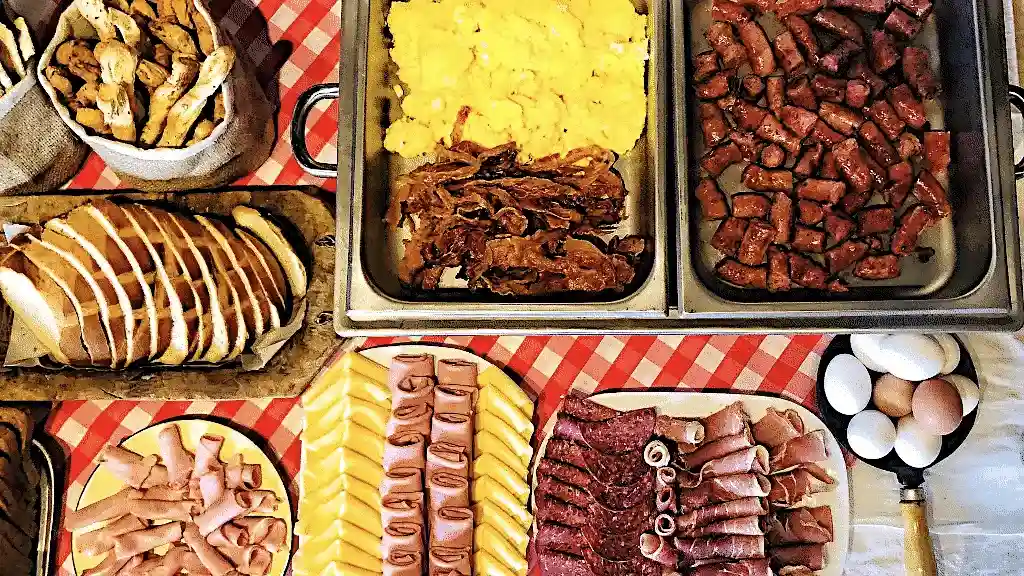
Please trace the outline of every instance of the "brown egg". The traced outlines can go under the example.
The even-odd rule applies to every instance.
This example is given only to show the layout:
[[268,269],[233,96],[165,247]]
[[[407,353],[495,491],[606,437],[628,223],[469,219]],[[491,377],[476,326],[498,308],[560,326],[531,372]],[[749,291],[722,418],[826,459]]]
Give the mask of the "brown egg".
[[914,418],[926,429],[937,435],[951,434],[960,424],[962,419],[962,402],[956,387],[944,380],[936,378],[925,381],[918,385],[913,395],[912,404]]
[[872,399],[878,410],[890,417],[898,418],[910,414],[912,410],[912,400],[914,392],[913,383],[887,373],[881,376],[874,384]]

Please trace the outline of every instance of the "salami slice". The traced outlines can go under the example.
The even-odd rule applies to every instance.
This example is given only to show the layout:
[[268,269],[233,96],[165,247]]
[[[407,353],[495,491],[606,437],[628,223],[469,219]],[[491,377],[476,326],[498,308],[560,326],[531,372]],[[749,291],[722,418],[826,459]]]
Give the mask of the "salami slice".
[[679,552],[680,559],[685,563],[691,563],[712,558],[736,560],[765,557],[765,538],[761,536],[717,536],[691,539],[675,538],[674,543]]
[[787,566],[804,566],[812,570],[821,570],[824,565],[824,544],[805,544],[790,546],[773,546],[768,550],[772,566],[778,571]]
[[634,551],[635,556],[627,560],[617,561],[609,560],[602,557],[590,548],[584,549],[584,556],[592,572],[597,576],[661,576],[661,565],[640,556],[638,546]]
[[590,483],[590,492],[594,499],[608,508],[620,510],[634,507],[645,501],[649,501],[653,496],[653,480],[654,476],[653,469],[648,468],[648,473],[632,485],[622,486],[617,486],[595,480]]
[[746,427],[749,419],[740,402],[735,402],[708,416],[704,419],[705,435],[704,442],[710,442],[726,436],[731,436],[741,433]]
[[651,499],[641,503],[641,504],[625,510],[617,510],[606,507],[596,502],[592,502],[588,510],[590,518],[589,523],[595,528],[606,534],[623,534],[633,532],[637,532],[642,528],[649,526],[654,515],[654,509]]
[[538,550],[551,550],[575,555],[582,556],[582,549],[588,545],[580,529],[573,527],[547,522],[541,522],[538,526],[535,538],[535,542]]
[[544,576],[596,576],[590,568],[586,560],[582,557],[551,550],[542,550],[539,554],[539,562]]
[[769,407],[765,416],[753,425],[752,429],[755,440],[760,444],[772,448],[804,434],[804,424],[798,413],[794,410],[790,409],[779,411]]
[[582,421],[560,413],[553,431],[555,436],[571,440],[605,454],[620,454],[643,449],[653,433],[656,413],[653,407],[624,413],[608,420],[593,422]]
[[535,494],[535,514],[538,522],[551,522],[576,527],[580,527],[590,522],[587,510],[551,497],[543,493]]
[[559,462],[572,465],[582,469],[590,469],[584,455],[586,448],[575,443],[561,438],[552,437],[547,441],[544,457]]
[[828,506],[821,506],[810,508],[799,508],[779,511],[771,521],[768,536],[769,542],[774,545],[806,543],[819,544],[830,542],[833,537],[833,525],[831,510]]
[[639,543],[639,535],[636,531],[623,534],[604,534],[590,526],[585,526],[580,530],[586,543],[598,554],[604,558],[617,561],[630,559],[636,556]]
[[698,528],[722,520],[747,516],[763,515],[768,513],[768,508],[763,498],[753,497],[748,497],[703,507],[679,516],[676,519],[677,532],[684,536],[692,533]]
[[540,476],[538,479],[536,492],[565,502],[581,508],[587,508],[593,500],[588,492],[582,489],[563,482],[552,476]]
[[578,390],[571,390],[566,396],[563,401],[562,412],[582,421],[596,422],[608,420],[614,418],[620,414],[617,410],[603,406],[589,399],[586,394]]
[[583,452],[583,458],[586,464],[585,468],[590,471],[597,480],[604,483],[619,486],[626,486],[633,485],[643,477],[650,469],[644,462],[642,451],[637,451],[619,455],[611,455],[603,454],[594,450],[589,450]]
[[770,465],[773,472],[780,472],[801,464],[818,462],[827,459],[828,455],[825,443],[824,431],[817,430],[792,439],[781,444],[770,451]]
[[697,470],[707,462],[754,445],[754,439],[748,427],[744,427],[742,431],[738,434],[722,437],[714,441],[705,444],[690,454],[686,455],[683,459],[684,466],[691,470]]
[[587,471],[568,464],[547,458],[543,458],[539,464],[537,470],[538,476],[544,475],[553,477],[564,482],[584,489],[588,489],[593,476]]
[[750,559],[733,562],[717,563],[710,564],[696,568],[687,573],[690,576],[773,576],[768,559]]
[[679,509],[684,513],[715,503],[729,501],[751,496],[760,497],[767,496],[770,486],[769,482],[763,475],[753,474],[739,474],[705,480],[695,487],[687,490],[682,490],[679,495]]

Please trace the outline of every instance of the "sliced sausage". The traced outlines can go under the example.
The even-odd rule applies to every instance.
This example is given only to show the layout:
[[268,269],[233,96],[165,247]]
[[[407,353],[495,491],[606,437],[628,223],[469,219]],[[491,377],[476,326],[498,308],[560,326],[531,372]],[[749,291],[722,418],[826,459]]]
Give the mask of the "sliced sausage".
[[759,128],[769,111],[766,109],[744,100],[737,100],[725,108],[732,116],[739,128],[750,131],[755,131]]
[[797,106],[790,106],[786,105],[782,109],[780,117],[784,125],[795,134],[801,138],[806,137],[813,129],[815,124],[818,120],[818,115],[811,111]]
[[823,145],[819,143],[813,143],[812,145],[804,149],[800,156],[798,157],[793,169],[795,175],[802,178],[808,178],[813,176],[817,173],[824,151]]
[[719,72],[703,82],[698,84],[696,88],[697,97],[702,100],[713,100],[727,95],[730,91],[730,84],[729,86],[730,75],[724,72]]
[[704,139],[705,146],[710,148],[716,146],[722,142],[728,137],[729,129],[722,111],[716,104],[708,102],[702,102],[699,106],[700,121]]
[[917,94],[923,99],[933,99],[940,91],[940,84],[931,69],[929,51],[925,48],[913,46],[906,46],[903,51],[902,65],[904,77]]
[[819,169],[819,176],[824,179],[833,180],[838,180],[840,176],[834,153],[829,149],[823,154],[821,163]]
[[777,76],[772,76],[767,79],[766,86],[766,99],[770,110],[775,114],[779,114],[785,104],[785,95],[784,90],[785,82],[784,78]]
[[769,291],[773,292],[786,291],[790,290],[791,284],[789,273],[789,267],[788,258],[785,252],[774,246],[768,248],[768,271],[767,286]]
[[822,119],[832,128],[846,136],[852,136],[864,121],[864,117],[857,112],[843,105],[830,102],[823,102],[819,109],[819,113]]
[[934,174],[940,175],[946,174],[951,161],[951,155],[950,151],[951,143],[950,132],[946,131],[928,131],[923,133],[924,162],[924,166]]
[[938,216],[930,206],[923,204],[918,204],[909,209],[901,218],[899,226],[892,236],[891,243],[891,249],[894,254],[904,256],[911,254],[916,249],[921,232],[938,220]]
[[774,194],[772,206],[769,215],[769,222],[776,231],[774,242],[780,244],[788,243],[792,227],[793,213],[793,202],[789,195],[785,192],[779,191]]
[[863,108],[867,103],[871,95],[871,88],[864,80],[856,79],[852,79],[848,81],[846,89],[846,104],[852,108],[857,109]]
[[713,176],[718,176],[730,166],[743,161],[743,158],[737,145],[733,142],[728,142],[714,148],[707,152],[701,160],[701,167]]
[[785,128],[780,121],[774,114],[767,114],[764,118],[761,125],[756,132],[758,136],[781,146],[790,153],[795,155],[799,153],[801,142],[800,137],[794,134]]
[[933,6],[931,0],[895,0],[901,7],[911,14],[920,19],[924,19],[931,10]]
[[905,11],[895,6],[883,23],[884,28],[903,40],[912,40],[921,30],[923,25],[921,21],[916,19]]
[[866,255],[869,249],[869,245],[861,241],[849,240],[837,246],[826,251],[824,255],[830,273],[835,274],[847,269]]
[[863,62],[855,61],[849,68],[847,75],[848,79],[857,79],[862,80],[870,86],[872,97],[876,97],[884,91],[887,86],[886,81],[873,71]]
[[796,224],[791,244],[793,248],[801,252],[820,253],[824,251],[826,237],[825,232],[818,229]]
[[775,229],[763,220],[756,219],[751,221],[746,230],[738,252],[737,258],[740,263],[752,266],[762,264],[765,259],[767,251],[776,233]]
[[852,191],[843,196],[838,205],[841,209],[848,214],[854,214],[864,207],[870,199],[871,195],[871,191],[854,192]]
[[837,166],[844,179],[848,182],[853,192],[860,193],[870,191],[875,183],[864,152],[855,138],[849,138],[836,145],[833,149]]
[[827,146],[833,146],[843,141],[845,137],[831,128],[828,124],[819,119],[815,124],[809,137],[812,142],[819,142]]
[[761,25],[754,21],[742,22],[737,26],[741,43],[746,49],[749,63],[754,74],[765,77],[775,71],[775,62],[771,46]]
[[826,214],[825,221],[825,228],[827,232],[835,242],[841,242],[847,238],[852,234],[856,227],[855,223],[850,219],[843,215],[833,210],[829,210]]
[[860,46],[864,46],[864,32],[860,25],[852,19],[832,9],[823,9],[815,14],[813,18],[813,23],[818,26],[840,37],[851,41]]
[[858,132],[860,140],[871,156],[879,163],[884,166],[890,166],[900,161],[900,159],[895,149],[889,142],[878,126],[873,121],[866,121],[861,126]]
[[767,286],[767,269],[763,267],[746,266],[732,259],[726,258],[717,264],[715,269],[716,275],[728,282],[741,287],[765,289]]
[[804,256],[794,253],[789,254],[790,277],[793,282],[803,287],[818,289],[825,289],[828,275],[824,268],[820,266],[812,260]]
[[850,9],[855,11],[873,14],[884,14],[887,8],[887,0],[831,0],[828,5],[834,8]]
[[709,50],[698,54],[693,58],[694,62],[694,81],[699,83],[709,78],[721,70],[719,63],[719,54],[713,50]]
[[747,61],[746,50],[736,39],[732,26],[726,22],[713,22],[705,32],[705,37],[711,46],[722,57],[722,68],[730,70],[738,68]]
[[808,178],[797,184],[795,192],[798,198],[829,204],[833,204],[837,202],[842,198],[846,191],[846,183],[839,180],[829,180],[813,178]]
[[903,161],[892,165],[888,169],[888,183],[882,194],[888,204],[892,205],[896,209],[901,208],[911,189],[913,182],[913,168],[909,162]]
[[809,80],[805,75],[788,82],[786,86],[786,99],[790,102],[805,109],[814,110],[818,109],[818,100]]
[[743,218],[764,218],[768,213],[772,204],[768,197],[761,194],[753,193],[741,193],[732,196],[732,209],[734,217]]
[[861,211],[856,215],[858,226],[858,234],[862,236],[866,236],[883,233],[888,233],[893,230],[895,222],[895,211],[892,207],[886,206],[875,206]]
[[915,183],[913,189],[914,195],[924,204],[930,207],[939,218],[943,218],[951,214],[952,210],[945,190],[929,170],[921,170]]
[[906,126],[906,123],[899,117],[894,109],[886,100],[878,99],[873,102],[864,110],[869,118],[878,125],[878,126],[890,141],[895,141]]
[[898,257],[892,254],[866,256],[858,262],[854,270],[854,275],[860,278],[871,280],[881,280],[895,278],[900,275],[900,265]]
[[798,47],[792,32],[787,30],[777,35],[773,41],[774,50],[780,64],[787,76],[793,76],[802,74],[806,69],[806,63]]
[[837,44],[818,60],[818,66],[831,74],[838,74],[846,68],[852,57],[863,50],[863,43],[859,43],[848,39],[844,39]]
[[712,6],[712,17],[714,21],[723,22],[729,22],[734,24],[738,24],[749,21],[753,18],[751,12],[739,4],[728,0],[714,0]]
[[809,23],[804,18],[794,15],[783,18],[783,23],[792,34],[796,41],[804,50],[811,64],[816,64],[821,54],[821,50],[816,37]]
[[728,216],[728,206],[724,195],[719,188],[716,181],[711,178],[706,178],[701,180],[695,191],[696,196],[700,204],[703,219],[708,220],[719,220]]
[[847,80],[827,76],[820,74],[816,74],[813,78],[811,84],[813,91],[820,99],[836,103],[841,103],[845,101]]
[[777,168],[781,166],[785,163],[787,155],[786,150],[777,144],[771,144],[762,149],[760,159],[762,165],[768,168]]
[[822,205],[810,200],[801,199],[798,202],[799,219],[801,223],[810,226],[814,226],[821,222],[825,216],[825,210]]
[[710,241],[710,245],[726,255],[735,256],[741,243],[748,224],[747,220],[732,217],[728,217],[720,223]]
[[874,30],[871,36],[870,59],[871,65],[874,71],[878,73],[883,74],[894,66],[899,59],[899,52],[892,36],[883,30]]
[[751,164],[746,167],[743,172],[742,177],[743,184],[752,190],[761,191],[783,191],[788,192],[793,189],[793,175],[791,171],[783,169],[766,169],[758,165]]
[[903,132],[898,138],[896,146],[899,157],[905,161],[922,155],[922,144],[919,138],[915,135],[909,132]]
[[743,160],[750,162],[757,162],[760,157],[762,150],[768,145],[751,132],[746,132],[732,131],[729,138],[738,146]]

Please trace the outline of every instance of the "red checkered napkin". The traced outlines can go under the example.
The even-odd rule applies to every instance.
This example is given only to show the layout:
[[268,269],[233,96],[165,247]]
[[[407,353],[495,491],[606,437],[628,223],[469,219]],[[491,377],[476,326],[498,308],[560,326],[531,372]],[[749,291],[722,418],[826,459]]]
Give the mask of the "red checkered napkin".
[[[284,472],[292,503],[297,502],[298,490],[297,481],[300,462],[300,435],[303,419],[298,398],[279,399],[223,401],[70,401],[60,403],[51,414],[46,424],[46,431],[60,442],[67,458],[66,483],[63,491],[65,512],[77,505],[86,483],[96,467],[96,458],[105,445],[119,443],[125,438],[155,423],[186,415],[209,417],[240,430],[250,430],[266,441],[261,445]],[[71,554],[71,534],[60,527],[56,562],[61,576],[74,576]]]

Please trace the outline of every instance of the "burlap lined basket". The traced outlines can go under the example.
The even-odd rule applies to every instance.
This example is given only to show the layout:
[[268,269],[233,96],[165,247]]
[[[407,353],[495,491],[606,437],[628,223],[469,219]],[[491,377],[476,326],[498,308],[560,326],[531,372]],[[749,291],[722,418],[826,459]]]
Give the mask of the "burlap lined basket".
[[[257,169],[269,156],[275,136],[272,107],[252,71],[248,69],[242,54],[236,59],[230,74],[222,86],[224,97],[225,117],[208,138],[185,148],[161,148],[145,149],[109,138],[92,135],[75,120],[43,73],[53,59],[57,48],[73,36],[72,32],[94,30],[73,4],[61,14],[55,34],[41,56],[38,65],[39,82],[65,125],[69,128],[91,148],[130,186],[147,191],[161,191],[213,187],[229,183]],[[205,19],[214,34],[215,46],[222,46],[229,42],[214,21],[203,3],[195,0],[197,16]]]

